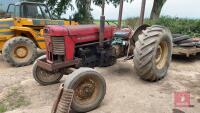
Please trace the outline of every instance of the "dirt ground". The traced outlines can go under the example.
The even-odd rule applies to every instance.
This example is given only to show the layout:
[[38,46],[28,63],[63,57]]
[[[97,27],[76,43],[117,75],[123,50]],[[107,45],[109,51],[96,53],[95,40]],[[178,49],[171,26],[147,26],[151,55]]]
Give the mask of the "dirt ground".
[[[174,57],[169,71],[167,76],[162,80],[158,82],[154,83],[145,82],[137,77],[135,72],[133,68],[134,66],[132,61],[124,62],[121,58],[117,64],[111,67],[105,68],[95,68],[105,77],[107,84],[107,93],[104,100],[99,108],[90,113],[200,113],[200,56],[198,57],[189,59],[182,57]],[[48,86],[41,86],[35,82],[32,76],[32,66],[29,66],[17,68],[11,67],[2,60],[2,56],[0,56],[0,102],[5,102],[7,106],[7,113],[50,113],[52,104],[56,97],[59,84]],[[191,107],[186,107],[178,108],[174,106],[174,93],[177,92],[186,92],[184,91],[190,92],[191,100]],[[61,82],[68,78],[66,75]]]

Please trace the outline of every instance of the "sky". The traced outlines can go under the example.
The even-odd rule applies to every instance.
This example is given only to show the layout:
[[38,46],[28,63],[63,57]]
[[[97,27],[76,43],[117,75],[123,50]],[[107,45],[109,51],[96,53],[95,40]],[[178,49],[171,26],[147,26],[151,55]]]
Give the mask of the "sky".
[[8,6],[8,4],[12,3],[12,4],[19,1],[20,0],[0,0],[0,11],[6,11]]
[[[167,1],[162,10],[161,15],[166,16],[176,17],[185,18],[200,18],[200,0],[167,0]],[[141,3],[142,0],[135,0],[131,3],[124,2],[123,20],[124,19],[132,17],[137,17],[140,15]],[[117,19],[118,17],[119,7],[115,8],[112,4],[107,4],[105,9],[105,13],[106,19]],[[92,10],[93,8],[92,14],[95,19],[99,19],[101,12],[101,8],[97,6],[93,5],[92,6]],[[146,7],[145,17],[148,18],[150,15],[153,3],[153,0],[147,0]],[[6,3],[4,2],[10,2],[12,3],[20,0],[0,0],[0,10],[2,9],[6,10],[7,8],[6,9],[7,5],[1,5]],[[69,19],[69,16],[73,15],[74,12],[76,12],[76,10],[74,11],[67,10],[67,13],[62,16]],[[74,1],[76,0],[72,0]],[[73,4],[75,4],[74,2]]]
[[[200,0],[167,0],[167,1],[162,10],[161,15],[166,16],[176,17],[185,18],[200,18]],[[143,0],[135,0],[131,3],[126,3],[124,4],[123,19],[125,19],[131,17],[137,17],[140,15],[141,1]],[[107,4],[105,10],[105,15],[107,19],[117,19],[118,17],[119,8],[118,7],[116,8],[111,4]],[[92,6],[92,10],[93,8],[92,14],[95,19],[99,19],[101,12],[101,8],[97,6],[93,5]],[[147,0],[146,7],[145,17],[149,17],[150,15],[153,3],[153,0]],[[67,18],[75,12],[73,11],[67,11],[67,14],[63,15],[63,16]]]

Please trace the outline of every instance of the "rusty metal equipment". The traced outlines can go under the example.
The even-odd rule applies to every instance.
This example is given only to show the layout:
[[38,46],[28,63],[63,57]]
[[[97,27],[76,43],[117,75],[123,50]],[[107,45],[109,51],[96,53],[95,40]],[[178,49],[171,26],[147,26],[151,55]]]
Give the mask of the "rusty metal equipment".
[[61,84],[60,86],[58,95],[56,100],[53,106],[52,111],[51,113],[70,113],[72,101],[74,93],[74,90],[70,89],[64,89],[64,84]]
[[185,55],[187,57],[194,56],[198,54],[196,53],[200,53],[200,40],[198,39],[192,38],[191,36],[179,34],[173,34],[173,55]]
[[187,57],[193,56],[194,54],[194,56],[198,54],[196,53],[200,53],[200,48],[194,47],[173,47],[173,55],[185,55]]
[[104,78],[97,72],[93,69],[87,68],[81,68],[73,72],[65,82],[65,83],[60,85],[59,92],[56,100],[54,104],[52,109],[52,113],[68,113],[71,111],[83,112],[87,112],[92,110],[99,106],[105,95],[106,91],[106,84]]

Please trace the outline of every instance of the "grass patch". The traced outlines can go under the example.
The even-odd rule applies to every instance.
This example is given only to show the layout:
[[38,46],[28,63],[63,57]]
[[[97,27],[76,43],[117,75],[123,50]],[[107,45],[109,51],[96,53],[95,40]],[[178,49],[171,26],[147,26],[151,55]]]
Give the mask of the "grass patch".
[[7,111],[7,109],[5,105],[1,104],[0,105],[0,113],[3,113]]
[[25,97],[23,94],[23,91],[20,89],[23,89],[19,87],[15,87],[10,89],[5,97],[6,98],[1,101],[0,102],[0,113],[3,113],[7,111],[15,109],[20,107],[29,105],[30,103]]
[[[177,18],[165,17],[161,17],[161,18],[157,20],[153,20],[145,19],[145,24],[154,25],[162,25],[168,27],[170,29],[172,33],[177,34],[175,33],[189,35],[193,37],[200,37],[200,19],[193,19]],[[138,18],[130,18],[126,20],[126,25],[130,25],[132,27],[137,26],[138,22]]]

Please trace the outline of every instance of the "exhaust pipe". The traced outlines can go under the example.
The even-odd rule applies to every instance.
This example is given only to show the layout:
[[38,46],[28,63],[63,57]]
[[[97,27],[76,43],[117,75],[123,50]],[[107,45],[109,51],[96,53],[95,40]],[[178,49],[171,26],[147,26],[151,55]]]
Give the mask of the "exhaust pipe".
[[124,0],[120,0],[120,6],[119,11],[118,24],[118,29],[121,29],[122,25],[122,20],[123,8]]
[[105,21],[104,11],[105,7],[105,0],[101,1],[103,2],[102,5],[102,13],[100,19],[100,25],[99,38],[99,44],[100,48],[103,48],[104,44],[103,46],[104,35]]
[[140,15],[140,19],[139,26],[143,25],[144,21],[145,8],[146,4],[146,0],[142,0],[141,11]]

